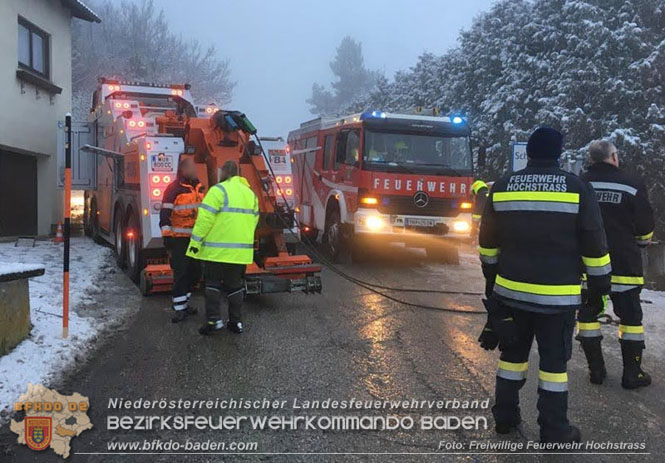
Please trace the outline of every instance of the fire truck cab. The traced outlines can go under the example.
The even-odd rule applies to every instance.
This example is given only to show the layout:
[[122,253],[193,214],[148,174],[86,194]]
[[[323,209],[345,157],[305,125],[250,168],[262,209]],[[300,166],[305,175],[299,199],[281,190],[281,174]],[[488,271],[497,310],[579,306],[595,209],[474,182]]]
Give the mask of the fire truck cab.
[[450,263],[458,263],[458,253],[454,241],[470,237],[472,204],[470,187],[473,177],[470,131],[467,121],[460,116],[450,117],[387,113],[380,111],[369,111],[338,118],[325,120],[320,118],[305,123],[289,134],[288,140],[293,158],[296,194],[300,209],[299,219],[302,233],[322,241],[331,257],[337,258],[343,245],[348,245],[354,260],[362,259],[368,246],[389,242],[401,242],[408,246],[425,248],[431,258]]

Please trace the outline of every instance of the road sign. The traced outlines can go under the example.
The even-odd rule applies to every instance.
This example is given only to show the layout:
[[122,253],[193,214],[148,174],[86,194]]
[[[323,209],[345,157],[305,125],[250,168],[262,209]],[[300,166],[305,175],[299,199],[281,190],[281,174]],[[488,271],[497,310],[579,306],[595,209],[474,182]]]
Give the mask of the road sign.
[[527,165],[526,142],[511,142],[511,171],[513,172],[524,169]]

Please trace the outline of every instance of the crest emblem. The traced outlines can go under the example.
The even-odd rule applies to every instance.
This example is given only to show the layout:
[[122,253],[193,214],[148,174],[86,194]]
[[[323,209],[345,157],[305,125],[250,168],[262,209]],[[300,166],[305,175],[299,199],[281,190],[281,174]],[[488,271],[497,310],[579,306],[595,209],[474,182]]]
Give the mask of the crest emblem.
[[33,450],[40,451],[48,448],[52,437],[52,417],[25,417],[25,439],[27,446]]

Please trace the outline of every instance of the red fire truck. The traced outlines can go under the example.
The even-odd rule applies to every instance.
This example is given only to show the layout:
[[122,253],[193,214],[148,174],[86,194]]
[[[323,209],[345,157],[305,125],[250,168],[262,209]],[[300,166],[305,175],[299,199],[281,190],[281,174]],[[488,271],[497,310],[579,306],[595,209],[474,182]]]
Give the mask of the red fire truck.
[[460,116],[444,117],[416,114],[396,114],[379,111],[370,111],[326,120],[321,118],[306,122],[289,134],[288,140],[294,162],[294,180],[302,232],[311,238],[321,240],[332,259],[337,257],[346,245],[355,260],[363,259],[369,246],[387,242],[401,242],[408,246],[425,248],[429,257],[449,263],[458,263],[458,253],[454,241],[470,237],[472,207],[470,187],[473,177],[470,131],[467,121]]

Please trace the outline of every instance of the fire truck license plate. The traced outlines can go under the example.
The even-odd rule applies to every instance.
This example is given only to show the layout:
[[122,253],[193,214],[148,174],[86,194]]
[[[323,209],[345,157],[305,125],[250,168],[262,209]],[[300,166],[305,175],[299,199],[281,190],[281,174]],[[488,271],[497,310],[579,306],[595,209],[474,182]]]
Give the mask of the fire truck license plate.
[[436,222],[432,219],[416,218],[411,218],[407,217],[405,221],[406,225],[409,226],[430,227],[434,227]]
[[155,172],[173,172],[173,156],[169,155],[152,155],[151,160],[151,170]]

